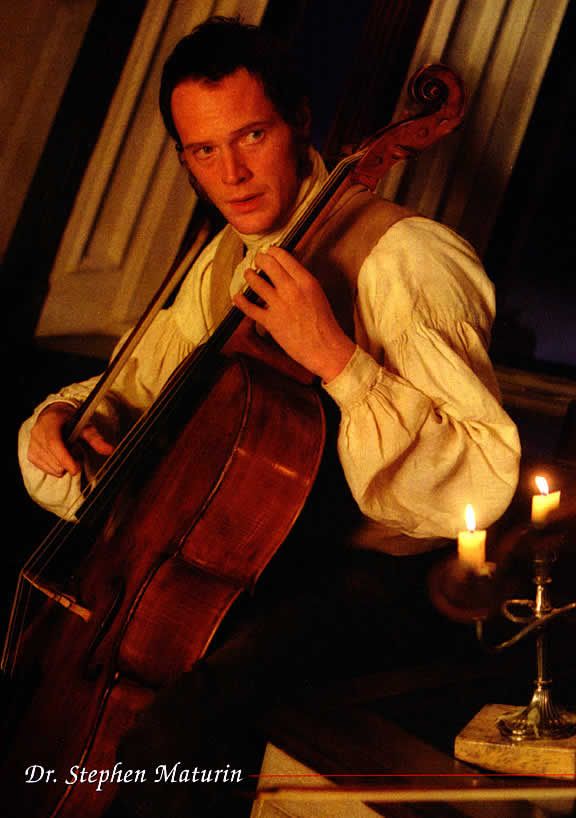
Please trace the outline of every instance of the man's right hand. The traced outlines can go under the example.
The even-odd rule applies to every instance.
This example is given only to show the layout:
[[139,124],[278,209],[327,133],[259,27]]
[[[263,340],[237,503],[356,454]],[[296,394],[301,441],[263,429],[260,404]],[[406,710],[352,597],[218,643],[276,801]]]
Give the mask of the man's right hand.
[[[64,441],[64,428],[76,411],[74,407],[68,403],[56,402],[46,407],[39,415],[31,432],[28,454],[28,460],[35,466],[50,475],[60,477],[67,473],[74,476],[81,471],[81,463],[74,458]],[[106,441],[93,425],[88,425],[83,428],[80,436],[97,454],[110,455],[115,447]]]

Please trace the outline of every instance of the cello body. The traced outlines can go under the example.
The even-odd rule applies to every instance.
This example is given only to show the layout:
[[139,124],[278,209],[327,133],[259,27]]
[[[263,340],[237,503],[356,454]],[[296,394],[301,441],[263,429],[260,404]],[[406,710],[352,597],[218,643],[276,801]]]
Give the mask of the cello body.
[[[2,774],[5,815],[32,818],[97,818],[112,801],[117,781],[100,779],[113,772],[118,743],[142,710],[151,704],[156,691],[187,670],[205,653],[216,630],[238,596],[252,586],[289,531],[307,497],[321,459],[324,439],[324,414],[316,390],[284,378],[260,363],[239,358],[222,367],[210,391],[176,433],[172,416],[170,446],[158,445],[153,468],[147,456],[147,478],[135,492],[133,481],[110,502],[105,521],[75,577],[75,593],[92,615],[88,622],[48,600],[25,644],[25,653],[35,657],[41,652],[40,682],[11,746]],[[81,781],[82,770],[95,770],[91,780]],[[43,775],[37,784],[25,783],[27,777]],[[247,493],[238,490],[242,485],[251,487]]]

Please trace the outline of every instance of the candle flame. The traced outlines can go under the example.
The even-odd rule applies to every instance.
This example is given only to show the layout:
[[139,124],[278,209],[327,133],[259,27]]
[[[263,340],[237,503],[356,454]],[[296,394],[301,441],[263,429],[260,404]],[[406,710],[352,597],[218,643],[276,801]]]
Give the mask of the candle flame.
[[545,495],[549,495],[549,488],[547,480],[541,476],[535,476],[535,482],[540,494]]
[[471,504],[467,504],[465,510],[465,516],[466,524],[468,531],[472,532],[476,530],[476,519],[474,510]]

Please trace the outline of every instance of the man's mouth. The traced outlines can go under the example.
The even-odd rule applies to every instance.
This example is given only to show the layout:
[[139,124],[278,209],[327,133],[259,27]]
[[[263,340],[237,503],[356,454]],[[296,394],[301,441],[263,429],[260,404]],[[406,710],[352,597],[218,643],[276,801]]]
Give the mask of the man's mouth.
[[250,210],[258,205],[261,199],[263,194],[258,193],[247,196],[229,200],[228,205],[234,209],[243,211],[246,210]]

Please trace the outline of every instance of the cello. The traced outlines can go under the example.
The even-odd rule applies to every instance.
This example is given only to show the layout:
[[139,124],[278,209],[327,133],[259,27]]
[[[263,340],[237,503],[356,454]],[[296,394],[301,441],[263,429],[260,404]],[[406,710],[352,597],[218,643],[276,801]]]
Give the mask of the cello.
[[[29,559],[21,572],[2,661],[4,673],[38,674],[38,682],[23,716],[12,735],[1,776],[9,814],[36,818],[98,818],[114,797],[114,787],[81,786],[61,772],[80,767],[112,772],[117,745],[157,692],[189,669],[207,652],[213,636],[235,602],[254,585],[288,534],[305,503],[321,464],[325,435],[325,422],[319,396],[310,378],[264,342],[241,346],[242,353],[229,359],[219,354],[247,336],[244,315],[233,306],[207,341],[182,362],[156,400],[129,431],[84,493],[81,504],[73,509],[75,520],[62,520]],[[426,112],[382,130],[337,166],[310,207],[282,239],[279,246],[303,258],[312,236],[326,224],[344,194],[356,186],[373,193],[381,176],[398,160],[412,157],[461,124],[464,92],[453,74],[443,66],[429,66],[414,77],[409,90]],[[25,624],[24,602],[35,588],[45,599],[30,624]],[[55,565],[74,562],[74,569],[64,583],[53,579]],[[260,502],[248,504],[240,486],[257,487]],[[35,787],[26,783],[25,770],[41,770],[42,783]],[[68,439],[74,441],[87,412],[82,408]]]

